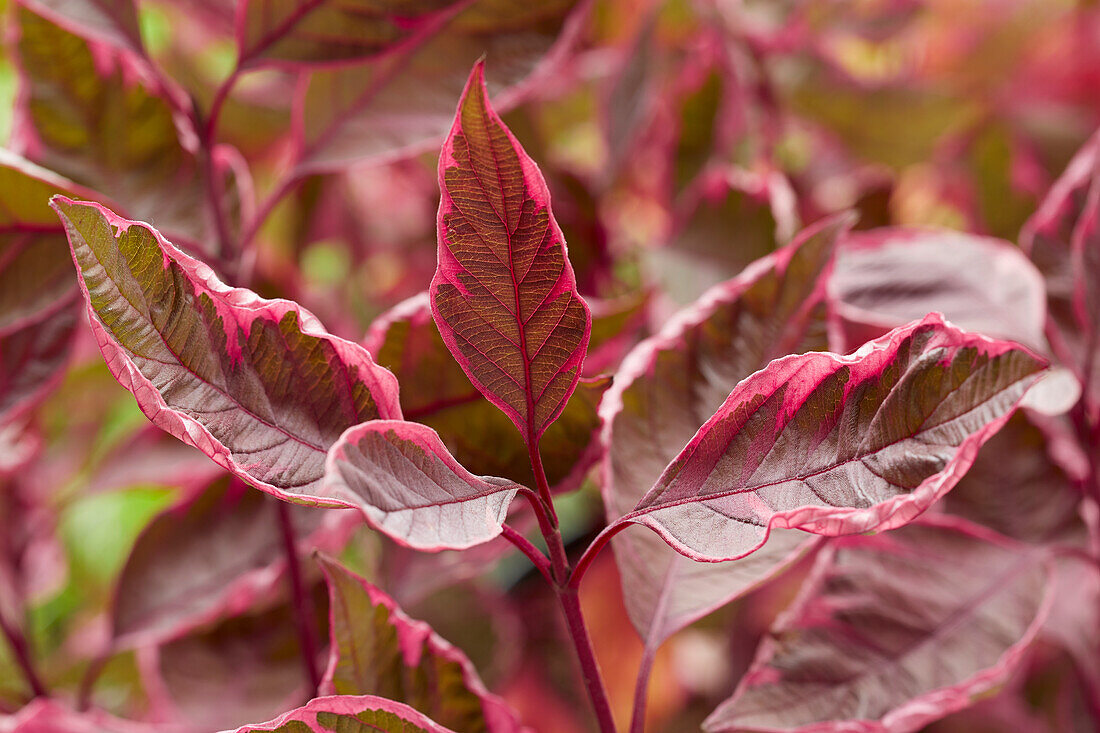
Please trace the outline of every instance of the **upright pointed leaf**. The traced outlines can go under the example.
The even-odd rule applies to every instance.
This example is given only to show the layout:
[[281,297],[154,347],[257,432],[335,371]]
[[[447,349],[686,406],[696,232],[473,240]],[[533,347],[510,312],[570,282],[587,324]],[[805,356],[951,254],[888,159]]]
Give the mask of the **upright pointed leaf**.
[[544,0],[534,4],[520,0],[437,0],[433,12],[418,15],[423,22],[382,56],[365,63],[314,72],[296,102],[295,117],[298,147],[298,172],[303,173],[340,168],[357,159],[394,155],[429,144],[445,135],[452,117],[454,99],[460,94],[466,77],[465,70],[481,57],[488,58],[494,69],[492,81],[498,104],[511,105],[524,93],[524,82],[543,66],[553,64],[567,46],[580,20],[573,11],[583,12],[584,0]]
[[396,380],[358,345],[327,334],[313,315],[289,301],[265,300],[248,290],[226,287],[206,266],[183,254],[147,225],[121,218],[101,206],[57,197],[51,203],[64,223],[87,303],[91,325],[111,372],[135,397],[141,410],[158,426],[201,451],[252,485],[286,500],[333,506],[352,505],[325,493],[321,482],[327,450],[348,427],[379,417],[400,417]]
[[359,507],[371,525],[402,543],[423,550],[460,549],[488,541],[500,534],[509,504],[519,491],[531,491],[506,479],[473,476],[451,456],[435,431],[417,423],[395,420],[373,420],[349,429],[331,449],[326,466],[325,485],[327,494]]
[[433,632],[425,623],[411,619],[402,612],[393,599],[325,556],[319,554],[318,559],[328,581],[331,603],[331,640],[329,664],[320,687],[321,694],[354,695],[374,695],[407,704],[442,724],[459,731],[504,733],[521,729],[514,714],[500,698],[488,692],[470,662],[462,652]]
[[[659,334],[641,343],[626,357],[600,407],[607,458],[603,465],[603,492],[611,521],[633,510],[665,469],[743,378],[786,354],[825,348],[825,285],[838,235],[852,223],[850,217],[832,217],[804,231],[789,246],[750,265],[741,275],[717,286],[672,319]],[[810,539],[801,532],[777,532],[760,552],[733,565],[697,564],[676,553],[651,532],[629,530],[615,537],[613,543],[628,612],[644,641],[654,648],[671,634],[785,566]]]
[[1042,360],[1019,346],[960,331],[932,313],[922,321],[895,330],[848,356],[817,352],[779,359],[737,385],[717,412],[700,429],[634,510],[617,520],[616,525],[633,522],[652,528],[677,550],[694,559],[714,561],[741,557],[763,544],[771,528],[796,528],[830,536],[898,527],[920,514],[952,487],[972,463],[979,447],[1000,427],[1045,366]]
[[242,726],[232,733],[252,733],[258,731],[272,731],[276,733],[455,733],[406,705],[379,697],[367,695],[363,696],[332,696],[315,698],[304,706],[286,713],[269,722]]
[[549,195],[540,171],[489,105],[481,61],[474,67],[461,98],[456,119],[439,158],[439,177],[442,195],[438,216],[438,267],[431,285],[432,311],[443,339],[474,385],[511,419],[531,449],[564,408],[579,379],[591,329],[590,310],[578,294],[561,232],[551,213]]
[[1046,278],[1049,312],[1047,334],[1056,353],[1078,376],[1085,388],[1083,396],[1094,421],[1100,421],[1100,280],[1100,133],[1096,133],[1078,152],[1021,232],[1021,245]]
[[[394,307],[373,324],[364,344],[381,365],[393,371],[401,385],[401,400],[404,416],[433,428],[459,463],[475,474],[499,476],[533,487],[535,482],[526,445],[505,414],[492,405],[472,384],[448,350],[432,318],[429,298],[426,292]],[[600,422],[596,410],[607,383],[607,379],[581,381],[559,417],[548,429],[539,444],[549,483],[556,492],[575,489],[601,454],[596,436]]]
[[972,525],[942,522],[934,524],[917,523],[893,532],[834,541],[820,557],[798,600],[782,615],[732,697],[717,708],[704,723],[705,731],[808,731],[841,730],[900,733],[917,730],[928,723],[971,704],[1008,677],[1044,621],[1050,605],[1050,573],[1044,552],[1029,549]]

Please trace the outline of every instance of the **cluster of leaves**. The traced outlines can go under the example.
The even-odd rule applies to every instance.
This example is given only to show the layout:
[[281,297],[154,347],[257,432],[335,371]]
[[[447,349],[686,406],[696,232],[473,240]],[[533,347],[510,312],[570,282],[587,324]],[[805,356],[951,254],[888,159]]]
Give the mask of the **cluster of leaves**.
[[0,0],[3,37],[0,193],[0,731],[410,731],[631,730],[1090,731],[1100,726],[1100,128],[1100,8],[1067,0],[878,0],[866,3],[687,0],[238,0],[236,4],[165,0]]

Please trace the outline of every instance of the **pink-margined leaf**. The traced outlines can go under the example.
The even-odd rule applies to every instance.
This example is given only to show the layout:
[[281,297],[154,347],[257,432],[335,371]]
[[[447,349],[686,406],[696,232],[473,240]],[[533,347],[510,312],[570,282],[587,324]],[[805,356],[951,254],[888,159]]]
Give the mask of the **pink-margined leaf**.
[[969,705],[1008,678],[1043,623],[1051,604],[1049,554],[1040,549],[1029,548],[961,520],[940,520],[934,523],[923,520],[892,532],[833,540],[819,558],[798,599],[779,618],[735,692],[708,717],[703,728],[710,733],[733,731],[799,731],[803,733],[843,730],[858,733],[905,733]]
[[139,407],[154,424],[200,450],[250,484],[285,500],[336,507],[353,505],[324,493],[322,479],[327,451],[348,427],[376,418],[400,418],[396,380],[360,346],[327,334],[313,315],[290,301],[262,299],[249,290],[228,287],[219,281],[210,268],[180,252],[148,225],[123,219],[99,205],[55,197],[51,203],[64,223],[88,308],[90,322],[111,373],[134,395]]
[[[253,605],[224,616],[158,646],[137,647],[137,658],[145,686],[163,696],[159,702],[165,716],[181,721],[186,729],[207,731],[238,726],[250,721],[268,719],[297,705],[311,693],[310,681],[303,667],[296,603],[284,589],[282,595],[267,595],[256,599]],[[311,633],[316,640],[325,640],[329,613],[327,592],[314,571],[301,608],[306,610]],[[316,669],[324,664],[325,651],[322,644],[315,652],[313,663]]]
[[[116,649],[177,637],[192,628],[221,616],[238,614],[285,581],[286,552],[274,500],[247,487],[235,477],[224,474],[197,493],[155,517],[137,538],[118,580],[112,612],[112,630]],[[319,547],[337,551],[350,533],[349,520],[360,519],[353,513],[324,511],[296,505],[290,509],[291,520],[300,548],[306,551]]]
[[838,249],[836,269],[829,285],[841,323],[842,351],[851,350],[893,328],[924,317],[928,312],[939,312],[961,328],[997,338],[1013,340],[1038,350],[1045,347],[1043,328],[1046,312],[1046,294],[1041,274],[1014,245],[1003,240],[948,230],[908,228],[881,228],[848,234]]
[[455,121],[439,159],[439,177],[442,196],[438,216],[438,267],[430,288],[433,315],[444,342],[474,385],[513,421],[531,451],[536,450],[542,435],[563,410],[578,381],[591,330],[591,313],[579,295],[563,237],[551,213],[549,194],[540,172],[488,103],[483,62],[476,63],[462,95]]
[[[536,485],[526,445],[507,416],[495,407],[472,384],[448,350],[433,319],[427,292],[397,305],[373,323],[364,344],[380,365],[392,370],[401,385],[401,400],[404,419],[417,421],[434,429],[460,464],[475,474],[499,476],[530,487]],[[558,419],[547,430],[539,444],[549,482],[555,491],[563,492],[577,488],[600,454],[600,444],[594,437],[599,426],[597,407],[609,380],[581,380]]]
[[774,528],[803,529],[817,534],[836,535],[895,528],[916,517],[955,485],[972,463],[978,449],[1007,419],[1028,388],[1045,370],[1045,361],[1018,345],[962,331],[931,313],[924,320],[896,329],[847,356],[817,352],[781,358],[739,383],[632,511],[616,520],[607,531],[615,532],[630,522],[650,527],[687,557],[708,562],[739,558],[760,547]]
[[1033,543],[1072,542],[1085,532],[1078,510],[1082,497],[1075,480],[1051,455],[1050,437],[1040,426],[1044,418],[1020,409],[979,451],[973,465],[945,498],[944,507],[947,512],[960,516],[1016,540]]
[[[52,697],[38,697],[32,700],[10,717],[0,714],[0,730],[4,733],[151,733],[165,729],[151,724],[118,718],[100,709],[92,709],[78,712]],[[168,726],[167,731],[174,730]]]
[[330,450],[325,473],[326,493],[360,509],[371,525],[405,545],[424,550],[463,549],[492,539],[500,534],[509,504],[518,492],[531,490],[505,479],[473,476],[451,456],[435,431],[421,424],[399,420],[372,420],[347,430]]
[[[17,15],[19,25],[18,60],[21,73],[21,92],[15,112],[12,146],[22,155],[98,193],[92,197],[137,219],[155,222],[175,240],[198,249],[217,240],[217,227],[211,212],[194,130],[180,112],[190,104],[184,91],[154,72],[148,60],[125,49],[83,39],[20,5]],[[220,182],[230,230],[239,226],[241,208],[251,196],[247,170],[237,150],[221,144],[211,151],[212,179]]]
[[407,705],[375,696],[331,696],[315,698],[301,708],[288,712],[269,722],[242,726],[231,733],[250,733],[264,731],[281,733],[457,733],[435,722]]
[[75,195],[83,192],[74,184],[7,151],[0,149],[0,427],[18,420],[41,401],[57,383],[67,365],[77,321],[79,294],[72,276],[62,228],[48,205],[49,197],[59,193]]
[[329,663],[319,689],[320,694],[351,695],[374,695],[406,704],[441,724],[458,731],[504,733],[521,731],[516,714],[499,698],[486,689],[469,660],[461,651],[436,634],[427,624],[409,618],[389,596],[329,558],[317,555],[329,585],[331,617],[330,628],[331,638]]
[[[791,244],[749,266],[740,276],[716,286],[669,321],[659,334],[639,344],[625,359],[600,407],[607,456],[602,467],[604,498],[611,521],[631,512],[700,428],[723,403],[736,384],[777,357],[826,347],[825,283],[832,266],[835,242],[854,219],[843,215],[824,220],[799,234]],[[649,648],[654,649],[671,634],[777,572],[806,549],[812,539],[799,531],[778,532],[753,556],[732,565],[697,564],[675,552],[650,531],[629,529],[612,540],[629,616]]]
[[528,90],[532,82],[558,61],[575,35],[588,2],[584,0],[547,0],[534,4],[520,0],[440,0],[438,9],[403,41],[370,62],[313,72],[295,102],[295,132],[297,144],[297,170],[299,174],[341,168],[358,159],[392,157],[428,146],[445,135],[453,118],[454,100],[463,90],[467,69],[480,58],[487,57],[495,70],[491,79],[498,108],[512,107]]
[[138,55],[144,55],[144,48],[141,37],[137,9],[134,0],[22,0],[22,4],[75,34],[126,49]]
[[1077,374],[1083,386],[1083,397],[1093,420],[1100,420],[1100,275],[1100,133],[1097,133],[1080,149],[1021,232],[1021,246],[1046,278],[1049,314],[1046,332],[1056,355]]

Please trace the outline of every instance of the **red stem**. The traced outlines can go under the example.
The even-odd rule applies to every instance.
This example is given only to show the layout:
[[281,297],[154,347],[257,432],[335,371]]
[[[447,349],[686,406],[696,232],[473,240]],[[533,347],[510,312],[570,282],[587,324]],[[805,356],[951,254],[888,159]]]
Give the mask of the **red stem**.
[[276,499],[280,527],[287,559],[288,572],[291,588],[294,619],[297,629],[302,660],[306,676],[311,686],[310,699],[315,698],[321,680],[316,662],[317,650],[313,621],[312,604],[304,586],[296,546],[295,534],[290,515],[290,506],[285,502]]
[[19,631],[9,625],[0,613],[0,630],[6,638],[13,652],[15,659],[25,678],[31,690],[34,697],[47,697],[48,693],[34,667],[25,638]]
[[648,685],[657,649],[647,643],[640,664],[635,685],[633,710],[630,729],[630,733],[644,733],[645,715],[648,692]]
[[558,527],[547,480],[536,441],[531,441],[529,453],[533,470],[539,490],[539,498],[524,492],[534,509],[543,535],[550,552],[554,580],[550,583],[558,598],[581,667],[583,683],[594,710],[601,733],[615,733],[616,729],[610,707],[609,700],[592,644],[587,630],[579,600],[577,588],[570,582],[571,575],[562,537]]
[[521,534],[506,524],[502,526],[502,535],[520,550],[526,556],[552,586],[554,582],[549,559]]
[[598,554],[606,545],[614,535],[626,528],[629,523],[616,523],[608,526],[598,535],[584,552],[573,571],[569,581],[569,586],[573,588],[579,587],[580,582],[591,563]]

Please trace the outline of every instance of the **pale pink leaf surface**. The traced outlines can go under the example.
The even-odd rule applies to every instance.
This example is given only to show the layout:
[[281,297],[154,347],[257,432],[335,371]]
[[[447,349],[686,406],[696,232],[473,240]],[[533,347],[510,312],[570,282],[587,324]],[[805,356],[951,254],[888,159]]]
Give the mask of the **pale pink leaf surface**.
[[327,494],[359,507],[371,525],[403,544],[423,550],[460,549],[488,541],[500,534],[509,504],[519,491],[530,491],[506,479],[473,476],[452,457],[434,430],[418,423],[395,420],[371,420],[348,430],[331,449],[326,466],[325,489]]
[[155,733],[157,726],[118,718],[100,709],[93,709],[81,712],[75,711],[56,699],[44,697],[37,697],[11,716],[0,715],[0,733]]
[[877,337],[888,330],[924,317],[928,312],[939,312],[961,328],[998,338],[1017,341],[1037,350],[1045,347],[1043,328],[1046,314],[1045,289],[1041,274],[1015,246],[1003,240],[948,230],[905,228],[882,228],[852,233],[843,239],[838,250],[836,269],[829,284],[843,328],[845,339],[841,350],[852,350],[863,343],[867,334]]
[[[137,539],[118,579],[111,618],[116,649],[172,638],[221,615],[243,612],[259,597],[284,583],[286,553],[274,502],[263,494],[249,489],[235,478],[225,474],[198,493],[154,518]],[[346,523],[343,514],[295,506],[289,512],[300,545],[307,550],[320,545],[335,551],[348,533],[339,526]]]
[[322,554],[318,559],[329,584],[331,616],[330,629],[331,638],[329,663],[319,690],[321,694],[356,695],[369,694],[407,704],[447,727],[462,731],[504,733],[521,729],[514,712],[498,697],[488,692],[468,658],[458,649],[439,636],[426,623],[409,618],[388,595]]
[[554,66],[576,32],[585,3],[581,0],[544,0],[535,4],[519,0],[440,0],[438,9],[387,54],[365,63],[313,72],[296,102],[295,117],[299,173],[337,169],[359,159],[395,156],[428,146],[445,135],[453,117],[454,101],[464,88],[466,70],[480,58],[486,57],[494,69],[491,81],[498,108],[514,105],[544,68]]
[[541,173],[488,103],[483,63],[478,61],[468,79],[453,126],[439,158],[439,179],[442,195],[438,216],[438,266],[430,288],[433,315],[444,341],[473,384],[512,420],[528,445],[533,449],[547,428],[563,410],[578,381],[591,330],[589,307],[579,296],[563,236],[551,212],[549,193]]
[[834,540],[820,556],[798,599],[781,615],[734,694],[708,717],[703,728],[710,733],[729,731],[837,731],[899,733],[918,730],[927,723],[972,704],[983,693],[1005,682],[1045,620],[1050,604],[1050,572],[1046,555],[959,520],[920,521],[892,532]]
[[1084,387],[1084,397],[1094,420],[1100,419],[1100,278],[1100,132],[1082,147],[1050,190],[1038,209],[1021,230],[1021,246],[1045,277],[1049,312],[1047,333],[1054,351],[1077,375]]
[[249,0],[241,3],[237,16],[238,63],[241,69],[273,64],[290,68],[306,64],[362,60],[400,49],[401,44],[424,32],[425,28],[442,23],[468,3],[464,0],[392,0],[383,4],[372,0]]
[[899,527],[924,511],[954,485],[972,463],[979,447],[1000,427],[1045,366],[1043,360],[1014,344],[964,332],[932,313],[922,321],[895,330],[847,356],[816,352],[779,359],[737,385],[724,403],[669,466],[634,510],[615,521],[610,530],[631,522],[651,527],[677,550],[694,559],[712,561],[738,558],[761,546],[772,528],[796,528],[828,536]]
[[251,733],[255,731],[272,731],[276,733],[456,733],[436,723],[407,705],[382,698],[368,695],[364,696],[331,696],[315,698],[301,708],[288,712],[269,722],[242,726],[231,733]]
[[105,42],[118,47],[127,49],[137,54],[144,54],[139,25],[137,9],[134,0],[24,0],[23,4],[72,32],[87,38]]
[[328,449],[348,427],[376,418],[400,418],[396,380],[358,345],[327,334],[313,315],[289,301],[262,299],[249,290],[227,287],[205,266],[176,249],[148,225],[121,218],[101,206],[57,197],[51,202],[65,226],[87,304],[90,322],[111,373],[134,395],[140,408],[153,423],[199,450],[252,485],[288,501],[331,506],[352,506],[349,502],[326,495],[321,481]]
[[[610,520],[614,520],[632,511],[668,465],[721,405],[738,382],[780,356],[826,347],[825,280],[831,268],[836,237],[852,222],[848,216],[830,218],[805,230],[790,245],[750,265],[741,275],[715,287],[671,319],[659,334],[639,344],[625,359],[600,407],[606,456],[601,481]],[[777,532],[757,554],[732,565],[697,564],[675,552],[651,532],[630,529],[611,541],[622,579],[625,602],[633,622],[647,644],[655,646],[683,626],[748,589],[782,567],[811,539],[799,531]]]
[[[427,291],[395,306],[373,323],[364,344],[379,363],[394,372],[401,385],[401,403],[405,419],[420,422],[436,430],[452,455],[472,473],[508,478],[526,486],[536,486],[527,447],[509,419],[475,388],[447,348],[432,317]],[[558,419],[547,430],[539,444],[550,486],[556,491],[575,490],[600,455],[600,444],[596,438],[599,422],[597,407],[609,380],[581,380]],[[621,320],[607,324],[610,330],[622,325]]]

